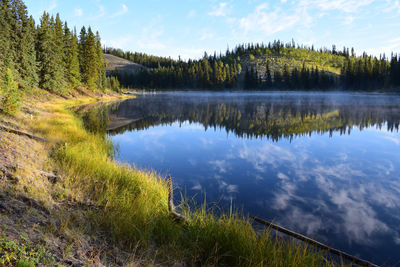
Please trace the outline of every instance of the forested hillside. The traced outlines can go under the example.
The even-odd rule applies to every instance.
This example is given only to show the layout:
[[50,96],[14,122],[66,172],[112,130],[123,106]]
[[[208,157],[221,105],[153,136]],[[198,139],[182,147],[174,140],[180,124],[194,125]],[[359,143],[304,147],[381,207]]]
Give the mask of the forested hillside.
[[[106,77],[99,33],[94,33],[91,28],[82,27],[79,35],[68,27],[67,22],[62,21],[58,14],[54,17],[44,11],[38,25],[28,13],[27,8],[22,0],[0,0],[0,83],[3,97],[3,102],[18,98],[23,93],[38,87],[59,94],[68,94],[70,88],[86,87],[93,91],[111,87],[111,79]],[[10,111],[13,109],[11,104]]]
[[313,47],[298,45],[294,41],[285,44],[279,41],[266,44],[253,44],[239,45],[233,49],[229,49],[223,54],[204,55],[202,59],[185,61],[162,57],[152,56],[140,53],[125,52],[119,49],[106,48],[105,52],[124,58],[151,68],[137,73],[124,73],[114,72],[123,85],[128,87],[151,88],[204,88],[213,89],[234,88],[257,89],[265,90],[272,89],[296,90],[323,89],[370,90],[392,89],[400,86],[400,61],[398,56],[393,54],[388,59],[384,54],[378,58],[370,56],[364,53],[360,56],[356,55],[353,48],[344,48],[339,50],[333,45],[332,49],[322,48],[317,50]]
[[142,65],[138,64],[126,59],[116,56],[109,54],[104,54],[104,61],[105,65],[106,73],[110,73],[117,70],[121,72],[125,72],[126,71],[131,72],[136,72],[143,68],[147,68]]

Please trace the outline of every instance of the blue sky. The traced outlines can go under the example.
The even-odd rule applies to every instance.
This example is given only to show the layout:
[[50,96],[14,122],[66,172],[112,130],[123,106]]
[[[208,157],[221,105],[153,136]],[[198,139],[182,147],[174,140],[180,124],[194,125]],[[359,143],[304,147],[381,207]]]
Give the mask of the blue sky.
[[244,42],[266,42],[278,39],[288,42],[293,38],[296,42],[319,47],[330,47],[335,43],[340,50],[343,46],[354,47],[358,55],[363,51],[379,56],[380,53],[400,52],[400,0],[291,0],[266,1],[256,0],[244,0],[240,1],[194,0],[179,1],[153,0],[142,1],[128,0],[63,0],[25,0],[28,9],[37,22],[44,10],[53,14],[60,13],[62,19],[67,21],[70,27],[76,26],[79,31],[82,25],[91,25],[93,29],[99,31],[103,42],[108,46],[157,55],[187,58],[199,58],[204,52],[225,51],[227,46],[231,47]]

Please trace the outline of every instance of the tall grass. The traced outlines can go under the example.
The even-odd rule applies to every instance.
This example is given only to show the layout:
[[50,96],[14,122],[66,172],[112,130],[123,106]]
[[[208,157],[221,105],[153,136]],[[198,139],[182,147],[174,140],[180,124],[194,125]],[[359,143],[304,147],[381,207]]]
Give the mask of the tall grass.
[[135,169],[116,163],[111,159],[112,145],[103,134],[88,133],[84,128],[82,121],[70,111],[67,107],[78,103],[68,101],[41,104],[45,111],[31,127],[57,144],[54,157],[65,178],[64,185],[75,198],[83,201],[92,200],[101,208],[94,216],[94,220],[117,242],[131,248],[137,248],[145,254],[163,264],[245,266],[330,266],[335,264],[326,261],[323,255],[304,245],[275,237],[267,231],[256,233],[250,222],[236,213],[218,216],[207,212],[205,206],[191,211],[187,205],[182,205],[183,212],[190,219],[185,223],[176,223],[170,216],[168,209],[168,191],[166,183],[158,174]]

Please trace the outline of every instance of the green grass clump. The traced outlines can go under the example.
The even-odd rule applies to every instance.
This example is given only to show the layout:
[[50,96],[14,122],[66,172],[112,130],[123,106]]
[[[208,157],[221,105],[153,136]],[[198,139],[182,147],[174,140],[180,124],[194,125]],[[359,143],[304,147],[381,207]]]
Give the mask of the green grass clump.
[[12,240],[12,241],[6,239],[6,238],[3,234],[0,238],[0,266],[8,266],[29,267],[33,267],[38,265],[51,264],[55,262],[54,256],[50,253],[42,246],[38,245],[34,245],[25,237],[22,242]]
[[32,125],[34,129],[59,144],[54,154],[55,159],[65,177],[64,186],[76,199],[95,202],[100,208],[92,217],[93,222],[109,233],[114,241],[141,252],[144,256],[167,265],[179,264],[199,265],[248,266],[330,266],[335,264],[327,262],[322,255],[304,245],[280,238],[276,238],[267,231],[257,234],[250,221],[236,213],[218,216],[206,211],[205,206],[196,210],[190,210],[186,204],[182,204],[180,208],[188,219],[186,223],[176,223],[168,212],[168,191],[166,183],[158,174],[133,168],[119,164],[112,160],[112,145],[105,135],[86,131],[80,118],[67,109],[71,102],[62,101],[42,106],[48,113]]

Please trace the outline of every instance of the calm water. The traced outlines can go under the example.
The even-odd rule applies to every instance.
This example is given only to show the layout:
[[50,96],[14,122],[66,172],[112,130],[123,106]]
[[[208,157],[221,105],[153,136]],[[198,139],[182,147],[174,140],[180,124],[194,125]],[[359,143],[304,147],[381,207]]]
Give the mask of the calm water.
[[111,120],[109,135],[119,151],[116,160],[130,163],[140,168],[153,169],[164,175],[171,174],[175,184],[185,194],[199,203],[203,202],[205,197],[208,203],[216,202],[225,209],[232,202],[246,214],[258,216],[352,254],[379,264],[394,265],[400,263],[400,134],[398,130],[400,119],[400,95],[324,93],[204,93],[189,92],[146,95],[109,106],[106,116]]

